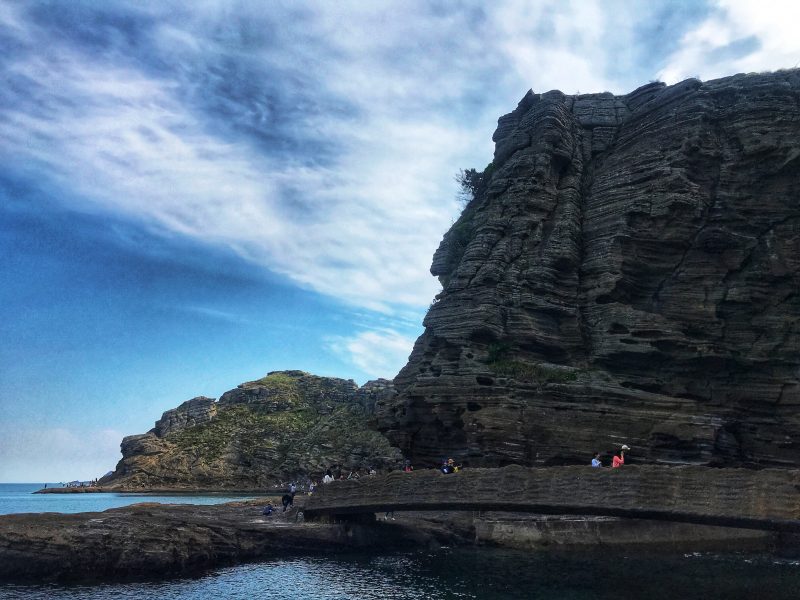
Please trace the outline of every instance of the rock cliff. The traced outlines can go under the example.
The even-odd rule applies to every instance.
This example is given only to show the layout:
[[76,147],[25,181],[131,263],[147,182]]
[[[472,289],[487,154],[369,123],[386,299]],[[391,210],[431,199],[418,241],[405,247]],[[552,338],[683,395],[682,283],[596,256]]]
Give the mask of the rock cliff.
[[271,372],[260,380],[242,384],[222,395],[218,401],[204,397],[194,398],[164,413],[149,433],[124,437],[121,447],[123,457],[113,474],[100,480],[101,487],[118,489],[262,489],[283,481],[320,473],[330,465],[341,465],[343,469],[393,466],[400,458],[399,451],[369,425],[371,410],[378,399],[394,392],[391,382],[379,379],[360,388],[351,380],[315,376],[299,371]]
[[633,461],[714,465],[800,466],[800,70],[767,74],[741,75],[705,82],[692,79],[670,86],[653,82],[621,97],[609,93],[569,96],[557,91],[526,95],[514,111],[498,120],[494,160],[478,178],[474,196],[435,253],[431,270],[443,283],[408,363],[395,380],[399,396],[378,402],[378,427],[417,462],[434,462],[449,454],[476,466],[563,464],[588,461],[593,450],[608,451],[625,442],[633,447]]

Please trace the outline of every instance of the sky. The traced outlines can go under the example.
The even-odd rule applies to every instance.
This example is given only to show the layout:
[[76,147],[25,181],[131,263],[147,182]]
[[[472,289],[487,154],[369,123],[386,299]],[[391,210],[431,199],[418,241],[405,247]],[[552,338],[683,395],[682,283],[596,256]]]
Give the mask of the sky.
[[710,78],[800,66],[800,3],[777,1],[542,0],[313,2],[0,0],[0,351],[0,481],[61,481],[99,477],[116,465],[121,437],[148,431],[163,412],[198,394],[212,397],[273,370],[298,369],[357,381],[394,376],[406,361],[429,304],[441,288],[428,271],[433,251],[461,210],[455,174],[462,168],[482,168],[493,158],[491,137],[500,116],[511,111],[528,90],[624,94],[654,79],[673,84],[690,77]]

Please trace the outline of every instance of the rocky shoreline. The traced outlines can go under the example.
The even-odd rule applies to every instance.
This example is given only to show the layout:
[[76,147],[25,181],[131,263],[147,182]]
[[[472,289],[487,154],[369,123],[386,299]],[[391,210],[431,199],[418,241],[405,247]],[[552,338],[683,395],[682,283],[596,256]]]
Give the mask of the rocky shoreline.
[[135,580],[196,575],[212,568],[296,554],[316,554],[358,549],[373,548],[381,551],[457,542],[460,536],[454,530],[432,523],[411,527],[396,521],[382,522],[368,526],[356,522],[342,523],[305,523],[297,516],[304,499],[298,496],[295,508],[284,513],[279,510],[269,517],[261,514],[267,498],[207,506],[142,503],[107,511],[72,514],[42,513],[15,514],[0,516],[0,582],[93,582]]
[[293,555],[314,555],[345,551],[370,550],[380,552],[457,545],[495,546],[533,551],[649,551],[664,553],[703,551],[738,551],[777,552],[787,545],[787,540],[772,532],[616,518],[577,516],[555,516],[486,512],[400,512],[391,520],[367,518],[339,523],[305,522],[301,514],[307,497],[297,495],[295,507],[284,513],[279,509],[269,517],[262,515],[262,508],[271,497],[208,506],[142,503],[106,511],[74,514],[46,513],[0,515],[0,582],[77,582],[92,583],[194,576],[214,568]]

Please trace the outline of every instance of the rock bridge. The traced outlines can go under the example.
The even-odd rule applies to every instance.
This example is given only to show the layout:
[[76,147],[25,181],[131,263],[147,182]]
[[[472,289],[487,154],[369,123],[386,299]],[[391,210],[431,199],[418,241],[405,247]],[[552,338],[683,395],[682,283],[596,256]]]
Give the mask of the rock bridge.
[[468,469],[447,476],[437,470],[417,471],[412,473],[394,472],[384,476],[337,482],[322,486],[309,499],[305,509],[305,519],[373,517],[375,512],[390,511],[450,510],[455,511],[501,511],[558,514],[596,515],[695,523],[699,524],[793,532],[800,532],[800,471],[772,469],[759,470],[714,468],[690,466],[631,466],[616,469],[575,466],[539,468],[512,466],[493,469],[484,468]]

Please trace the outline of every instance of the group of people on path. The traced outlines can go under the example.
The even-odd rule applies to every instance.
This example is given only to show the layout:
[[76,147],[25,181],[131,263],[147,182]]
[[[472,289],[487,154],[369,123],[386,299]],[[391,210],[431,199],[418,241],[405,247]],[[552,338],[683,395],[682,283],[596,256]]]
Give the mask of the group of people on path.
[[[623,444],[617,454],[613,455],[611,467],[614,468],[618,468],[624,465],[625,463],[624,455],[626,451],[630,450],[629,446]],[[591,462],[591,466],[594,468],[601,468],[604,466],[602,463],[599,452],[594,452]]]
[[[338,477],[334,477],[333,468],[328,468],[322,479],[322,484],[327,484],[336,480],[357,479],[363,476],[371,476],[376,474],[375,468],[365,469],[363,474],[358,470],[352,471],[346,478],[341,470],[337,473]],[[287,493],[282,496],[283,513],[292,507],[297,488],[293,481],[287,485]],[[462,469],[462,465],[456,463],[452,457],[442,461],[440,471],[444,474],[455,473]],[[625,464],[625,452],[630,450],[629,446],[623,444],[620,449],[612,458],[611,468],[619,468]],[[600,452],[594,452],[591,462],[591,468],[603,468]],[[414,471],[410,461],[406,459],[401,471],[409,473]],[[263,510],[264,515],[269,516],[276,510],[269,502]],[[313,479],[308,487],[309,495],[313,493],[318,484]],[[387,511],[383,519],[394,518],[393,511]]]
[[374,476],[378,473],[374,468],[370,467],[371,468],[355,469],[350,471],[348,475],[345,476],[344,471],[339,468],[335,474],[334,471],[337,467],[332,467],[327,469],[322,479],[322,484],[327,484],[337,480],[356,480],[362,477]]

